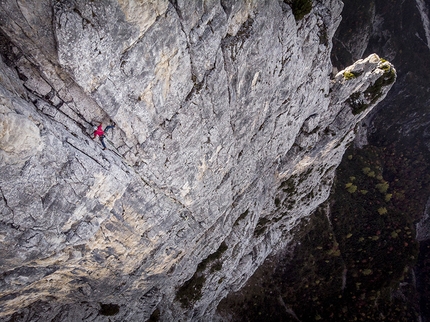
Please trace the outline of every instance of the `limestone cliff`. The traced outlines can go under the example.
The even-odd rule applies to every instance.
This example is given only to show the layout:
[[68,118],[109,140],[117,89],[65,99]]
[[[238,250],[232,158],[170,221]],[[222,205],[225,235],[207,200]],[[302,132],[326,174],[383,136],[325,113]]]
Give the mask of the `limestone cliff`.
[[[155,310],[162,320],[207,320],[214,312],[218,303],[227,293],[240,287],[273,250],[286,245],[293,239],[299,222],[327,198],[332,182],[333,173],[354,133],[355,126],[386,94],[396,78],[394,67],[374,54],[333,76],[330,58],[331,40],[341,17],[342,3],[337,0],[289,1],[210,1],[186,3],[182,1],[120,1],[46,0],[31,4],[19,1],[1,1],[0,125],[1,257],[1,319],[19,321],[108,321],[146,321]],[[107,133],[108,149],[102,150],[99,142],[91,139],[94,125],[115,122],[115,130]]]

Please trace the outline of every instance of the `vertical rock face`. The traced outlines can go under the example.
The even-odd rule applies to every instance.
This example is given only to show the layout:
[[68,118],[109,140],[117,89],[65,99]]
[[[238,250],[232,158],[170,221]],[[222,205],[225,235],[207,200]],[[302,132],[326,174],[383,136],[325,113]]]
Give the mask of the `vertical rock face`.
[[[2,278],[0,284],[1,318],[28,321],[47,320],[96,321],[145,321],[154,311],[165,320],[197,320],[210,317],[221,299],[230,291],[239,289],[271,251],[289,243],[299,222],[310,214],[328,195],[334,170],[339,163],[346,146],[354,137],[354,127],[386,94],[396,77],[394,67],[374,54],[330,78],[331,39],[340,20],[342,5],[338,0],[313,1],[311,12],[299,12],[293,1],[214,1],[186,3],[182,1],[76,1],[41,1],[30,5],[22,1],[2,1],[0,14],[2,46],[1,78],[0,171],[1,206],[0,237]],[[115,130],[107,133],[108,149],[103,151],[99,142],[91,140],[94,124],[116,122]]]

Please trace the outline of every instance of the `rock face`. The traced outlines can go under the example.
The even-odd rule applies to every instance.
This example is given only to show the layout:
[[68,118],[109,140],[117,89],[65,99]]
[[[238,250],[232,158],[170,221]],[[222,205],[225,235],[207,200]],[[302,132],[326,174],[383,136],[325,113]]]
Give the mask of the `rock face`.
[[[238,289],[273,250],[285,246],[293,239],[299,223],[327,198],[335,169],[349,143],[354,139],[354,127],[387,93],[396,78],[394,67],[374,54],[331,77],[331,39],[340,20],[342,5],[338,0],[313,0],[311,12],[298,12],[296,1],[214,1],[185,3],[181,1],[42,1],[30,4],[20,0],[1,2],[0,122],[1,260],[1,319],[19,321],[144,321],[152,315],[165,320],[207,320],[214,312],[218,303],[229,291]],[[116,122],[115,130],[107,132],[108,148],[103,151],[99,142],[91,140],[94,124]]]

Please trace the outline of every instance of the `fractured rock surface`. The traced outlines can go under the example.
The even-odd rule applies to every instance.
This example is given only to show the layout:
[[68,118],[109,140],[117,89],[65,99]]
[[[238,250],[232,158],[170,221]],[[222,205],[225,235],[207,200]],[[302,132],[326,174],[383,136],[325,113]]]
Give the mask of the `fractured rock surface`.
[[[107,321],[146,321],[155,310],[163,320],[198,320],[211,318],[218,303],[229,291],[238,289],[273,250],[286,245],[294,238],[294,228],[328,197],[334,171],[354,133],[355,125],[386,95],[396,76],[393,66],[374,55],[359,61],[331,78],[331,39],[340,20],[342,5],[338,0],[313,1],[312,10],[297,22],[291,7],[282,1],[217,1],[185,3],[181,1],[134,2],[107,0],[90,2],[76,1],[41,1],[30,5],[22,1],[4,1],[0,4],[2,51],[0,96],[0,172],[1,210],[0,233],[1,246],[0,318],[6,321],[13,315],[14,321]],[[107,134],[109,148],[103,151],[99,142],[91,139],[93,126],[115,122],[116,128]]]

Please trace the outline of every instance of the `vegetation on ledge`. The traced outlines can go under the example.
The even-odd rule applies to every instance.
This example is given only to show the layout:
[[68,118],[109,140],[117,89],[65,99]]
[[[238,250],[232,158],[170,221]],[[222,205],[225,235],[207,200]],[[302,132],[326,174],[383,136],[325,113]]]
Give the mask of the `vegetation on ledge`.
[[[363,93],[359,92],[355,92],[351,94],[347,101],[352,109],[352,113],[355,115],[359,114],[365,110],[371,105],[376,103],[378,99],[382,96],[383,92],[383,87],[390,85],[395,81],[396,77],[396,73],[389,63],[382,59],[381,58],[381,63],[378,68],[384,71],[384,74],[379,77],[375,82],[366,89]],[[355,78],[357,74],[346,70],[343,74],[344,78],[347,80]]]
[[305,15],[306,15],[311,12],[312,6],[312,0],[284,0],[285,4],[286,2],[291,7],[296,20],[297,21],[303,19]]
[[349,71],[345,71],[343,74],[343,75],[346,80],[350,80],[355,78],[358,76],[353,72]]
[[228,247],[225,242],[222,242],[216,252],[212,253],[208,257],[198,264],[197,269],[193,276],[180,287],[177,291],[175,299],[180,302],[183,308],[187,308],[191,307],[194,303],[200,299],[202,295],[202,289],[206,281],[206,276],[205,278],[204,272],[210,263],[214,263],[213,264],[210,269],[210,273],[221,270],[222,266],[222,262],[219,260],[224,252],[228,249]]

